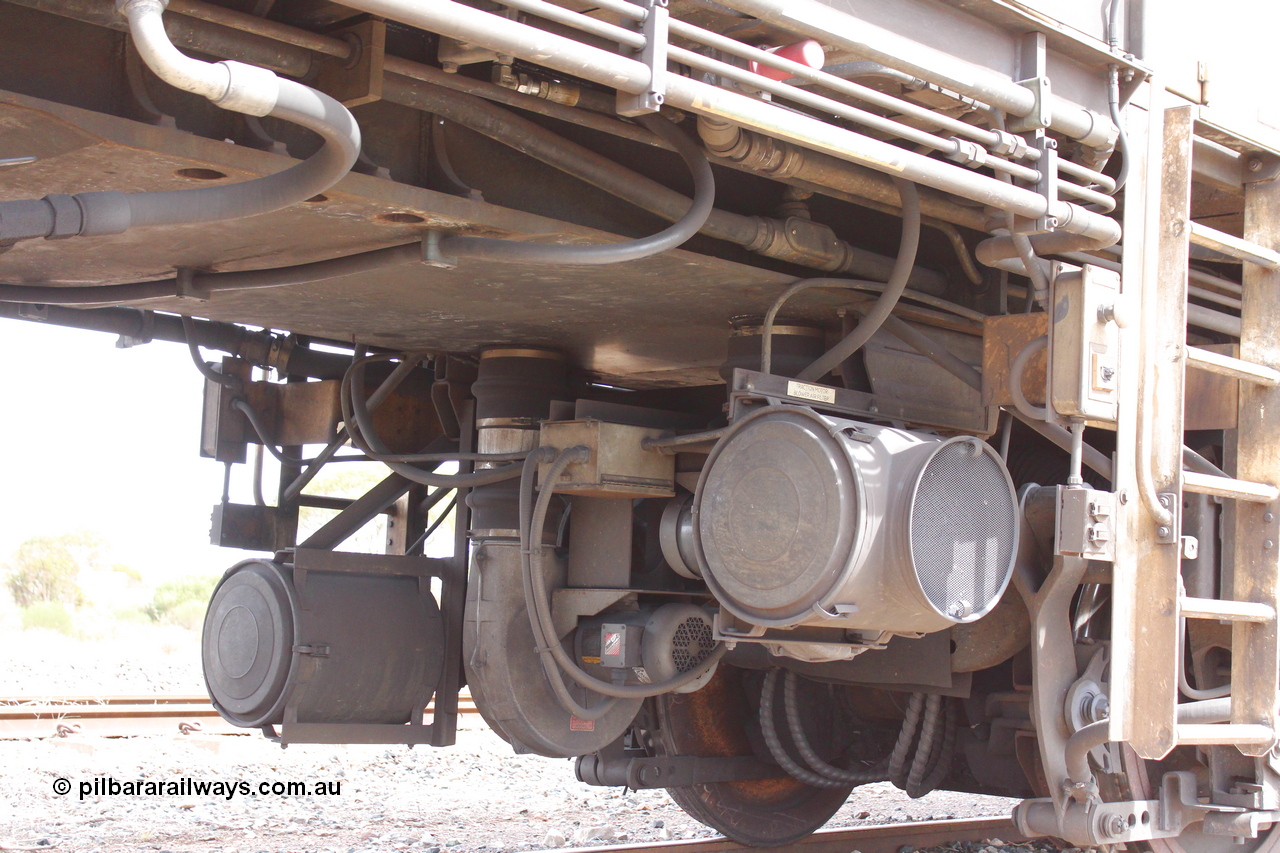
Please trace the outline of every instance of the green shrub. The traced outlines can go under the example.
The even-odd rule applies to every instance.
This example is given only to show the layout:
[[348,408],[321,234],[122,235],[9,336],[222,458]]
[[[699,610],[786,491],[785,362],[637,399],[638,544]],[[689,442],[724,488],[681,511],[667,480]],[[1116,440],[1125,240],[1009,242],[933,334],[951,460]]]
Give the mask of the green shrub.
[[131,606],[118,609],[114,611],[112,615],[116,622],[127,624],[151,624],[153,621],[150,616],[147,608],[136,606]]
[[196,621],[195,628],[203,621],[203,614],[219,578],[215,576],[189,576],[162,584],[155,591],[151,605],[147,608],[148,614],[154,621],[178,625],[180,620],[190,621],[193,608],[187,605],[198,605],[199,617]]
[[101,543],[89,534],[65,534],[58,536],[34,537],[23,542],[6,565],[5,583],[15,603],[22,608],[45,602],[61,602],[75,606],[83,603],[83,595],[77,582],[82,565],[93,567],[100,559]]
[[37,629],[51,630],[66,635],[71,635],[73,631],[73,622],[72,615],[61,602],[38,602],[22,609],[22,626],[24,630]]
[[202,599],[198,601],[192,600],[183,602],[170,610],[164,618],[165,623],[173,625],[190,630],[198,631],[202,629],[208,601]]

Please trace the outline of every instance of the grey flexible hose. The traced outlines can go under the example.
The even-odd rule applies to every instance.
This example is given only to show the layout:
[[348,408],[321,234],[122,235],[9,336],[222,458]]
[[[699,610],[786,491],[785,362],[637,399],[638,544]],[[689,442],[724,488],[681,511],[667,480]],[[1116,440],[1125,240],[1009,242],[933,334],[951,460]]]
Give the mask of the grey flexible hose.
[[1048,337],[1043,335],[1025,345],[1010,364],[1009,387],[1010,394],[1015,407],[1024,417],[1034,420],[1043,421],[1047,419],[1047,406],[1035,406],[1028,401],[1022,389],[1022,382],[1025,369],[1032,356],[1048,346]]
[[[534,640],[546,678],[562,708],[582,720],[597,720],[608,714],[617,704],[618,698],[604,697],[598,704],[588,707],[576,701],[569,692],[563,675],[550,652],[550,644],[558,639],[547,636],[542,622],[538,617],[537,602],[533,585],[534,581],[529,558],[534,533],[532,527],[532,493],[538,465],[546,460],[545,455],[534,452],[529,455],[523,463],[519,494],[519,508],[518,513],[521,556],[521,575],[526,609],[534,636]],[[542,527],[538,527],[536,535],[541,546]],[[557,470],[553,460],[549,474]],[[560,468],[567,466],[567,460]]]
[[919,244],[921,221],[919,196],[914,183],[900,179],[894,179],[901,201],[903,225],[898,254],[890,277],[883,292],[855,329],[846,337],[798,374],[799,380],[812,381],[818,379],[846,360],[871,338],[890,314],[904,291],[914,265]]
[[793,671],[787,670],[784,683],[784,695],[785,711],[792,740],[802,758],[817,774],[837,782],[860,784],[883,781],[887,778],[885,771],[888,766],[867,768],[862,770],[849,770],[832,765],[823,760],[814,750],[804,730],[797,697],[797,685],[800,677]]
[[237,377],[215,371],[204,360],[200,353],[194,320],[190,316],[182,315],[181,322],[189,353],[196,368],[206,379],[229,389],[234,393],[239,393],[242,386],[241,380]]
[[[515,463],[469,473],[441,474],[424,471],[411,464],[394,460],[395,455],[377,436],[369,411],[363,403],[364,397],[364,366],[371,361],[388,359],[388,354],[377,354],[354,361],[343,380],[343,387],[340,392],[344,421],[353,442],[372,459],[383,463],[394,472],[414,482],[434,487],[468,488],[506,481],[520,476],[520,466]],[[438,454],[418,454],[427,458],[419,461],[433,461]],[[457,459],[458,455],[442,454],[450,459]]]
[[531,243],[512,240],[455,236],[444,237],[440,242],[440,253],[448,257],[515,263],[561,265],[604,265],[636,260],[663,253],[680,246],[700,230],[713,210],[715,195],[715,184],[709,163],[700,146],[669,121],[656,114],[636,119],[645,127],[671,144],[691,171],[694,181],[693,203],[683,217],[666,229],[648,237],[616,243],[583,246]]
[[[346,108],[331,97],[266,70],[237,63],[203,63],[183,56],[168,42],[158,18],[164,5],[132,1],[121,3],[142,56],[151,64],[157,55],[175,57],[193,66],[226,68],[228,87],[221,98],[200,90],[216,104],[253,115],[270,115],[317,132],[325,141],[321,148],[306,160],[274,174],[229,185],[182,190],[133,193],[104,191],[0,202],[0,243],[29,239],[119,234],[135,226],[180,225],[237,219],[278,210],[321,193],[342,178],[356,161],[362,144],[359,126]],[[163,78],[171,77],[168,67],[152,67]],[[149,42],[155,45],[156,51],[143,50]]]
[[[535,607],[530,616],[538,621],[533,625],[535,638],[544,638],[543,648],[550,653],[563,672],[582,687],[603,695],[619,698],[647,698],[676,690],[701,678],[711,671],[728,650],[724,643],[720,644],[692,669],[662,681],[644,685],[617,685],[595,678],[581,669],[565,651],[549,629],[552,619],[542,559],[542,543],[531,541],[545,524],[547,511],[554,490],[548,487],[540,490],[528,524],[530,547],[522,550],[531,579]],[[585,460],[590,455],[587,447],[577,446],[562,451],[554,457],[545,482],[554,483],[569,464]],[[544,460],[552,448],[540,448],[535,455]],[[526,468],[532,464],[526,459]]]
[[365,274],[389,267],[405,265],[423,260],[421,241],[341,257],[284,267],[226,272],[191,272],[184,282],[177,277],[112,285],[59,287],[55,286],[0,284],[0,301],[60,305],[107,305],[184,295],[184,288],[191,294],[201,296],[218,292],[280,287],[308,283],[355,274]]
[[794,778],[811,786],[822,788],[834,788],[843,787],[848,784],[815,773],[801,766],[785,750],[778,735],[774,719],[774,698],[780,669],[774,668],[765,675],[760,699],[759,716],[762,732],[767,748],[777,764]]
[[288,457],[275,445],[258,416],[249,403],[242,399],[237,399],[232,402],[232,407],[243,414],[260,440],[262,446],[283,465],[296,467],[305,464],[306,460],[299,458]]

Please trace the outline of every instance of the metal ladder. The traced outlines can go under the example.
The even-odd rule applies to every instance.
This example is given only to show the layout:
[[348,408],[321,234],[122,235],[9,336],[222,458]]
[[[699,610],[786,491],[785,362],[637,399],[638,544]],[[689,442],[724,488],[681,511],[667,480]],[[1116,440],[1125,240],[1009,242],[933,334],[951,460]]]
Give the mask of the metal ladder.
[[[1129,443],[1120,434],[1117,484],[1123,511],[1114,580],[1113,664],[1112,740],[1127,740],[1143,758],[1160,758],[1176,745],[1231,744],[1247,755],[1264,755],[1276,741],[1280,718],[1280,521],[1280,254],[1280,183],[1274,167],[1280,160],[1275,149],[1211,121],[1195,105],[1150,112],[1143,169],[1144,187],[1126,215],[1125,289],[1130,300],[1139,293],[1141,322],[1128,342],[1129,405],[1121,404],[1121,429],[1136,423],[1137,437]],[[1242,317],[1239,358],[1185,344],[1190,245],[1195,244],[1243,262]],[[1232,623],[1231,722],[1216,724],[1180,724],[1176,722],[1183,619],[1219,620]],[[1184,471],[1182,455],[1185,370],[1203,370],[1240,380],[1234,476]],[[1232,587],[1221,599],[1187,597],[1180,587],[1182,493],[1212,494],[1235,502],[1222,518],[1227,541],[1234,541]],[[1243,239],[1191,221],[1192,155],[1198,136],[1239,152],[1244,200]]]

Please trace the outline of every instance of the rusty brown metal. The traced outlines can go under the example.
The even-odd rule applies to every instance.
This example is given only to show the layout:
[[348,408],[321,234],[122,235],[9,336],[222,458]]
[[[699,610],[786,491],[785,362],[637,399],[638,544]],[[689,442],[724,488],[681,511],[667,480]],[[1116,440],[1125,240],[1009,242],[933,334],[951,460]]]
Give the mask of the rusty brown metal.
[[[1220,375],[1199,370],[1189,370],[1186,375],[1184,428],[1189,431],[1196,430],[1235,430],[1238,424],[1239,392],[1241,381]],[[1239,357],[1239,346],[1235,344],[1202,345],[1201,349],[1234,357]]]
[[1135,119],[1130,132],[1138,131],[1134,165],[1143,179],[1131,188],[1126,208],[1123,295],[1141,309],[1138,323],[1126,330],[1122,342],[1119,431],[1117,435],[1117,550],[1113,579],[1112,740],[1128,740],[1141,758],[1162,758],[1175,744],[1179,636],[1178,607],[1180,573],[1179,521],[1183,431],[1183,352],[1186,325],[1193,114],[1189,108],[1130,110]]
[[[984,322],[983,345],[983,378],[982,401],[984,406],[1013,406],[1013,398],[1010,389],[1010,366],[1019,353],[1033,340],[1047,334],[1049,315],[1042,313],[988,317]],[[1042,351],[1029,358],[1023,373],[1022,386],[1024,394],[1030,403],[1040,406],[1044,402],[1046,383],[1047,353]]]
[[[1260,724],[1276,729],[1279,698],[1277,680],[1280,669],[1280,632],[1275,617],[1262,623],[1235,622],[1232,630],[1232,722],[1236,724]],[[1264,603],[1276,609],[1280,604],[1280,525],[1276,503],[1236,502],[1234,577],[1232,596],[1235,601]],[[1280,431],[1280,389],[1253,383],[1241,383],[1236,477],[1259,483],[1280,483],[1280,445],[1275,440]],[[1280,366],[1280,273],[1246,262],[1243,273],[1241,359],[1269,367]],[[1280,247],[1280,180],[1249,183],[1245,188],[1244,239],[1267,248]],[[1240,746],[1248,755],[1266,755],[1270,746]]]
[[384,21],[371,19],[332,31],[327,35],[347,41],[352,47],[351,58],[324,57],[319,61],[314,83],[315,87],[339,100],[349,108],[380,100],[382,96],[386,41],[386,25]]

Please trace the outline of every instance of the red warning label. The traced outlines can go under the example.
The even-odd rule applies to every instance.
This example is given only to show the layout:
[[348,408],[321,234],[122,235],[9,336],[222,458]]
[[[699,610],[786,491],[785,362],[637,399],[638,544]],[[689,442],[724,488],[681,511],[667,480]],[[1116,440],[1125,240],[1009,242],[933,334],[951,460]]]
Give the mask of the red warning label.
[[571,715],[569,725],[570,731],[593,732],[595,728],[595,722],[591,720],[583,720],[575,716]]

